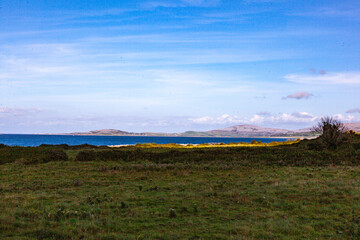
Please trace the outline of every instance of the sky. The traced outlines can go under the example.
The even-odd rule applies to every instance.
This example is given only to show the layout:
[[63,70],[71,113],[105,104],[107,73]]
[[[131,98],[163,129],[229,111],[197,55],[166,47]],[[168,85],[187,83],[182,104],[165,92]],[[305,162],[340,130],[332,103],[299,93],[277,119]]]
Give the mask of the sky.
[[321,116],[332,116],[344,122],[360,122],[360,1],[356,0],[176,0],[64,0],[60,1],[42,0],[0,0],[0,133],[58,133],[111,128],[134,132],[182,132],[188,130],[209,130],[242,124],[250,124],[268,127],[296,129],[314,126]]

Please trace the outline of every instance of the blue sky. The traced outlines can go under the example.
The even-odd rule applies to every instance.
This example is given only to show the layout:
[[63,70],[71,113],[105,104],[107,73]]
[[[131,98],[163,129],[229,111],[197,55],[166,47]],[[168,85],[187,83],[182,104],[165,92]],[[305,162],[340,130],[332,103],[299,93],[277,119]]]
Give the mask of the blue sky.
[[0,133],[29,133],[86,131],[95,129],[110,128],[140,132],[145,131],[178,132],[189,130],[208,130],[240,124],[247,124],[294,129],[312,126],[322,116],[329,115],[334,116],[345,122],[359,122],[360,116],[360,2],[353,0],[338,1],[330,0],[307,1],[291,0],[189,0],[95,1],[65,0],[61,1],[39,0],[0,0]]

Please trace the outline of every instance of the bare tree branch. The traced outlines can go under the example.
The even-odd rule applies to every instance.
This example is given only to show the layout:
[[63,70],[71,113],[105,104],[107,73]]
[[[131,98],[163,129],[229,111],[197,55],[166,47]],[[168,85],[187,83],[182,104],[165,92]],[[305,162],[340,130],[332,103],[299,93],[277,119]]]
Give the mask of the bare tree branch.
[[346,128],[344,124],[340,121],[332,117],[327,116],[322,118],[321,119],[316,126],[312,127],[314,131],[320,134],[320,138],[325,145],[329,148],[331,148],[336,149],[339,144],[341,141],[343,135],[346,131]]

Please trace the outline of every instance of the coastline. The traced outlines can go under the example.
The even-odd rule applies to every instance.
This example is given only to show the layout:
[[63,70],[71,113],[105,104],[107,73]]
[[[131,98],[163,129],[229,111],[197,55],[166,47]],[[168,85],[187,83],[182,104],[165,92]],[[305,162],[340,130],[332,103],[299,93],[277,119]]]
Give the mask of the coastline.
[[110,135],[102,134],[75,134],[57,133],[51,134],[53,133],[37,133],[33,134],[8,134],[11,135],[41,135],[62,136],[89,136],[116,137],[170,137],[179,138],[183,137],[190,138],[268,138],[281,139],[285,138],[292,139],[312,139],[318,137],[316,136],[304,136],[300,135],[296,136],[281,136],[277,135],[273,136],[265,135],[267,136],[255,135],[251,135],[231,136],[233,135],[223,136],[220,135],[216,136],[204,136],[200,135],[196,136],[178,135],[170,135],[172,134],[166,135],[118,135],[114,134]]

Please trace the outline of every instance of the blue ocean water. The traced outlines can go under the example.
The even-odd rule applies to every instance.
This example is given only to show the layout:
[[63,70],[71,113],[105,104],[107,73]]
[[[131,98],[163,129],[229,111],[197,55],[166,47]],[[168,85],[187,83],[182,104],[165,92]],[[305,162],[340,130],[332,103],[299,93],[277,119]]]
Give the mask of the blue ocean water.
[[54,145],[61,144],[76,145],[87,144],[99,146],[104,145],[134,145],[137,143],[149,143],[166,144],[168,143],[185,144],[219,143],[242,142],[251,142],[253,139],[267,143],[274,141],[285,141],[290,138],[235,138],[201,137],[165,137],[131,136],[83,136],[61,135],[34,135],[12,134],[0,134],[0,143],[11,146],[38,146],[42,144],[50,144]]

